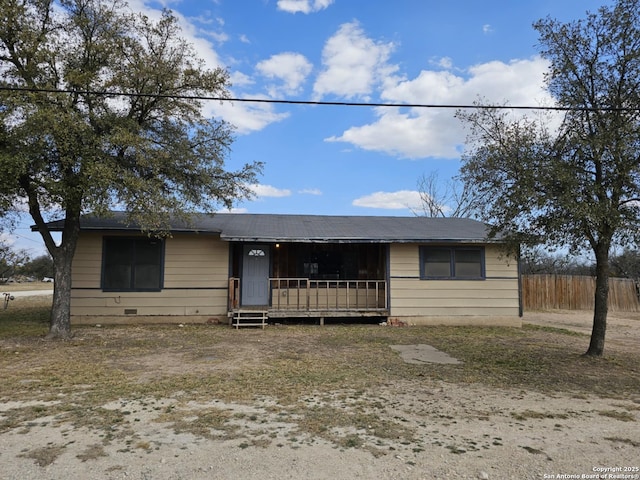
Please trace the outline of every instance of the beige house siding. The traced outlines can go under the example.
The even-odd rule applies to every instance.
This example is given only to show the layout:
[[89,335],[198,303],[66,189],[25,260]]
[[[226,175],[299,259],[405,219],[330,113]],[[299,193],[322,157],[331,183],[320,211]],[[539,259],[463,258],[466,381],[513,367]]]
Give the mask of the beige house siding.
[[[135,322],[137,318],[152,322],[154,316],[185,316],[194,321],[209,321],[213,316],[217,320],[227,319],[229,251],[227,243],[214,236],[184,235],[177,234],[165,240],[164,285],[160,292],[103,292],[100,287],[101,279],[103,234],[81,233],[73,263],[71,305],[72,321],[76,323],[97,321],[94,316],[105,322],[118,317],[129,323]],[[182,317],[175,321],[188,321]]]
[[498,247],[490,245],[485,247],[485,280],[420,280],[420,244],[395,244],[390,246],[390,317],[404,319],[409,323],[415,324],[428,323],[460,323],[461,317],[474,317],[478,320],[471,322],[466,319],[464,323],[519,323],[519,288],[517,260],[504,258]]
[[[227,322],[230,250],[229,244],[212,235],[176,234],[165,241],[164,284],[160,292],[102,292],[101,284],[103,233],[82,232],[74,259],[72,273],[71,313],[73,323],[201,322],[212,321]],[[504,258],[497,246],[485,246],[485,265],[486,279],[474,281],[464,280],[420,280],[420,244],[391,244],[389,248],[389,299],[390,319],[399,319],[411,324],[445,323],[454,324],[520,324],[518,267],[516,260]]]

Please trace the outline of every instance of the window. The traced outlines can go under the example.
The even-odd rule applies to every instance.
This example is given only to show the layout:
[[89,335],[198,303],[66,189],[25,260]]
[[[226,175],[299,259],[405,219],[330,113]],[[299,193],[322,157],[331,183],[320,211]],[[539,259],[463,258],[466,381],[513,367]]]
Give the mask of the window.
[[420,251],[421,265],[421,279],[485,279],[484,258],[484,249],[479,247],[421,247]]
[[162,240],[144,237],[131,238],[127,237],[105,237],[103,247],[102,289],[113,291],[155,291],[162,289],[163,277],[163,244]]

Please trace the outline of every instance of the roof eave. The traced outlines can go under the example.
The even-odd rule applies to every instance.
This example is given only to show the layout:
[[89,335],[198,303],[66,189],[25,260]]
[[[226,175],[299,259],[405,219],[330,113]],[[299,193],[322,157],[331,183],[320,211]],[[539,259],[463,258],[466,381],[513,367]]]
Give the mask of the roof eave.
[[402,243],[408,244],[423,243],[439,244],[446,243],[464,243],[475,244],[502,243],[501,239],[459,238],[432,239],[428,238],[384,238],[380,239],[372,238],[308,238],[286,237],[260,237],[232,236],[221,234],[220,239],[229,242],[252,243],[379,243],[383,244]]

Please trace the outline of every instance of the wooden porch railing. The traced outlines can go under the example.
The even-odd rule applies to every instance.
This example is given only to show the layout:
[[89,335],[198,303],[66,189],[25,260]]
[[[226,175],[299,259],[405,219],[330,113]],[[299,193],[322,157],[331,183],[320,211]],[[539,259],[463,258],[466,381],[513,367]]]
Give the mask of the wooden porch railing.
[[385,280],[316,280],[305,278],[270,278],[270,309],[282,311],[290,310],[295,311],[374,311],[387,309],[387,285]]
[[231,311],[237,309],[239,305],[240,278],[231,277],[229,279],[228,294],[228,310]]

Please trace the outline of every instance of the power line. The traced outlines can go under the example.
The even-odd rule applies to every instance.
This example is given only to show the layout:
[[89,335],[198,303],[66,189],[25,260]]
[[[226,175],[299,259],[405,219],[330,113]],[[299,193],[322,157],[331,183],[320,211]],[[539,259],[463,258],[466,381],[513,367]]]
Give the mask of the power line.
[[576,107],[554,106],[508,105],[457,104],[425,104],[370,102],[322,101],[249,98],[219,97],[198,95],[156,94],[121,92],[61,89],[33,88],[0,86],[0,91],[65,94],[96,95],[119,97],[162,98],[169,99],[194,100],[248,103],[325,106],[371,107],[443,109],[468,110],[473,109],[482,110],[501,109],[524,110],[569,111],[605,111],[636,112],[640,111],[640,107]]
[[[11,235],[27,241],[39,244],[43,244],[42,240],[40,239],[36,240],[33,238],[27,237],[27,236],[16,233],[15,234],[15,231],[8,233]],[[25,229],[20,228],[15,230],[31,230],[29,229]]]

